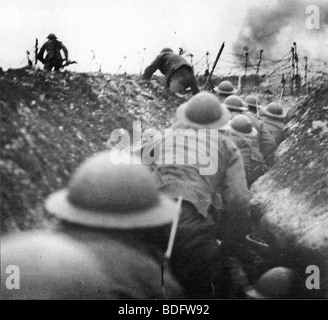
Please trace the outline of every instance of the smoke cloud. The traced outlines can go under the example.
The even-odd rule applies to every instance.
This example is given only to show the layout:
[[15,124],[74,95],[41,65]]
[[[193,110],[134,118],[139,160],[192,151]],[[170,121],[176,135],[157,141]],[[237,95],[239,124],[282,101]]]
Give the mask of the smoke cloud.
[[[296,42],[300,53],[307,56],[322,59],[328,59],[328,0],[278,0],[275,4],[270,7],[258,7],[252,8],[248,11],[243,28],[233,45],[233,49],[236,55],[242,54],[246,46],[250,55],[259,55],[260,50],[264,50],[263,54],[266,58],[273,59],[278,59],[290,51],[290,47]],[[311,16],[311,12],[307,13],[306,8],[311,5],[316,5],[319,9],[319,29],[308,29],[306,24],[307,20]]]

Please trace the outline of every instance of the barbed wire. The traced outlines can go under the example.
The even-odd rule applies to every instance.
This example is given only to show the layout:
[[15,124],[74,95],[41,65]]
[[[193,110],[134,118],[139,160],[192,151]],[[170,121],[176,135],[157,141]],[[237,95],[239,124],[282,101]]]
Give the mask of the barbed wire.
[[[217,66],[219,71],[212,74],[215,76],[222,76],[224,73],[229,75],[235,73],[253,74],[259,77],[261,75],[269,79],[273,77],[280,77],[284,75],[286,84],[288,78],[291,80],[292,87],[295,75],[295,57],[299,64],[296,72],[301,71],[295,76],[300,77],[302,71],[313,77],[308,77],[308,82],[317,76],[327,77],[328,73],[323,71],[318,65],[320,63],[327,64],[327,62],[319,58],[312,58],[307,61],[307,65],[302,64],[303,59],[300,60],[299,53],[296,58],[294,51],[290,50],[278,59],[274,59],[262,57],[263,49],[260,53],[249,50],[245,48],[243,53],[225,51],[222,55]],[[196,76],[201,75],[205,75],[215,61],[210,54],[209,51],[205,51],[205,54],[201,55],[199,50],[195,56],[192,52],[180,48],[179,52],[192,66]],[[31,46],[24,54],[24,58],[20,61],[19,66],[28,65],[29,60],[35,60],[35,47]],[[146,48],[137,52],[140,72],[142,72]],[[92,57],[86,68],[89,68],[93,62],[98,68],[101,73],[101,64],[97,61],[95,52],[91,49]],[[118,74],[128,55],[125,55],[115,74]],[[307,70],[301,70],[302,67]]]

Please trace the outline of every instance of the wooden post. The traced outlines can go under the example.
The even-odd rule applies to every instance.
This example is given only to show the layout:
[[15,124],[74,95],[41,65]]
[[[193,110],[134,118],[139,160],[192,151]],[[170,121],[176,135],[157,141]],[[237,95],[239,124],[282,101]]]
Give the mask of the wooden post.
[[284,75],[283,73],[281,82],[282,84],[282,88],[280,98],[280,102],[281,104],[282,100],[284,93],[285,86],[286,80],[284,76]]
[[35,48],[35,59],[34,63],[36,66],[37,63],[37,59],[38,61],[37,57],[38,53],[38,40],[36,37]]
[[245,83],[246,79],[246,76],[248,64],[248,48],[246,47],[244,47],[245,57],[245,65],[244,80],[242,83],[241,90],[241,94],[243,91],[243,87]]
[[307,64],[308,58],[307,56],[304,57],[305,63],[305,73],[304,77],[305,81],[306,93],[307,96],[308,94],[308,89],[307,74],[307,66],[308,68]]
[[295,83],[297,91],[297,95],[299,95],[300,85],[300,81],[298,65],[298,61],[297,46],[296,42],[293,43],[294,47],[294,56],[296,67],[296,74]]
[[291,47],[292,61],[292,70],[291,85],[291,93],[293,96],[293,89],[295,74],[295,69],[294,54],[294,49],[295,48]]
[[255,77],[255,86],[257,86],[257,90],[259,93],[259,88],[260,82],[258,78],[259,76],[259,72],[262,58],[262,54],[264,50],[262,49],[260,52],[260,56],[259,61],[257,67],[257,69]]

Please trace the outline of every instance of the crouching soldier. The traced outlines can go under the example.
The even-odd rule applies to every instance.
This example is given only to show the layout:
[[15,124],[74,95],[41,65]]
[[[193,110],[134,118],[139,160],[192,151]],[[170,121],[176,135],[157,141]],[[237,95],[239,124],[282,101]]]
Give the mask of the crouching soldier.
[[237,95],[237,90],[234,86],[232,82],[228,80],[223,80],[218,86],[214,88],[215,93],[216,92],[219,99],[222,104],[226,98],[231,95]]
[[266,106],[261,108],[261,112],[262,114],[261,118],[265,123],[269,131],[270,131],[274,138],[277,145],[279,146],[281,142],[285,141],[285,135],[284,131],[285,125],[284,121],[285,115],[282,108],[280,104],[275,102],[272,102]]
[[266,166],[270,168],[273,164],[275,153],[277,146],[272,135],[262,120],[258,119],[252,111],[254,110],[253,108],[249,111],[247,103],[243,101],[240,97],[233,95],[225,99],[224,104],[231,111],[233,116],[240,114],[244,114],[249,117],[253,125],[259,133],[255,137],[250,138],[253,143],[255,150],[258,149],[258,152],[254,153],[252,158],[254,161],[254,168],[253,173],[256,168],[258,171],[258,176],[261,176],[264,172]]
[[197,94],[199,91],[198,85],[192,68],[183,57],[174,53],[172,49],[168,48],[164,48],[152,63],[146,68],[142,77],[143,80],[149,80],[153,74],[155,72],[159,69],[161,73],[165,75],[167,85],[173,93],[184,94],[185,89],[190,87],[193,94]]
[[243,159],[246,175],[248,187],[250,186],[254,178],[251,170],[251,166],[252,152],[254,148],[250,139],[258,134],[257,130],[253,127],[250,119],[245,115],[236,115],[232,120],[231,119],[228,123],[224,128],[227,132],[228,136],[232,138],[232,139],[239,149],[241,153]]
[[57,230],[49,232],[26,232],[6,237],[2,242],[2,255],[1,259],[2,279],[6,278],[5,271],[7,266],[14,265],[20,269],[20,290],[8,290],[3,280],[1,292],[4,299],[148,299],[181,298],[183,293],[167,267],[161,275],[163,254],[167,247],[172,221],[177,214],[179,209],[176,203],[158,192],[158,181],[145,165],[139,164],[134,160],[127,162],[114,153],[102,152],[85,161],[72,176],[68,188],[57,191],[47,198],[45,204],[47,210],[60,220]]
[[[229,111],[221,104],[215,95],[207,92],[203,92],[196,95],[177,109],[177,123],[173,125],[174,129],[160,139],[155,139],[143,148],[143,159],[152,154],[155,163],[154,167],[161,180],[161,191],[174,199],[182,197],[182,208],[172,255],[172,268],[184,288],[188,298],[229,298],[230,281],[225,272],[224,252],[235,254],[248,231],[249,213],[249,197],[243,161],[237,146],[226,136],[219,129],[226,125],[231,116]],[[222,245],[218,245],[218,239],[222,240]]]

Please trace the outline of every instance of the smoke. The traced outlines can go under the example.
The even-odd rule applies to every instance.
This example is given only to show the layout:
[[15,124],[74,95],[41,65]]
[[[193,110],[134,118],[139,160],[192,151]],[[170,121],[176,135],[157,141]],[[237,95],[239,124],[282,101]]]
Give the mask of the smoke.
[[[328,59],[328,0],[278,0],[275,4],[270,7],[254,7],[249,10],[246,16],[243,28],[233,45],[233,49],[236,55],[242,54],[246,46],[250,55],[259,55],[260,50],[264,50],[263,54],[266,58],[273,59],[278,59],[288,52],[293,44],[293,42],[297,42],[298,48],[300,53],[307,56],[322,59]],[[316,5],[319,9],[319,29],[307,29],[307,21],[313,12],[307,13],[306,8],[311,5]]]

